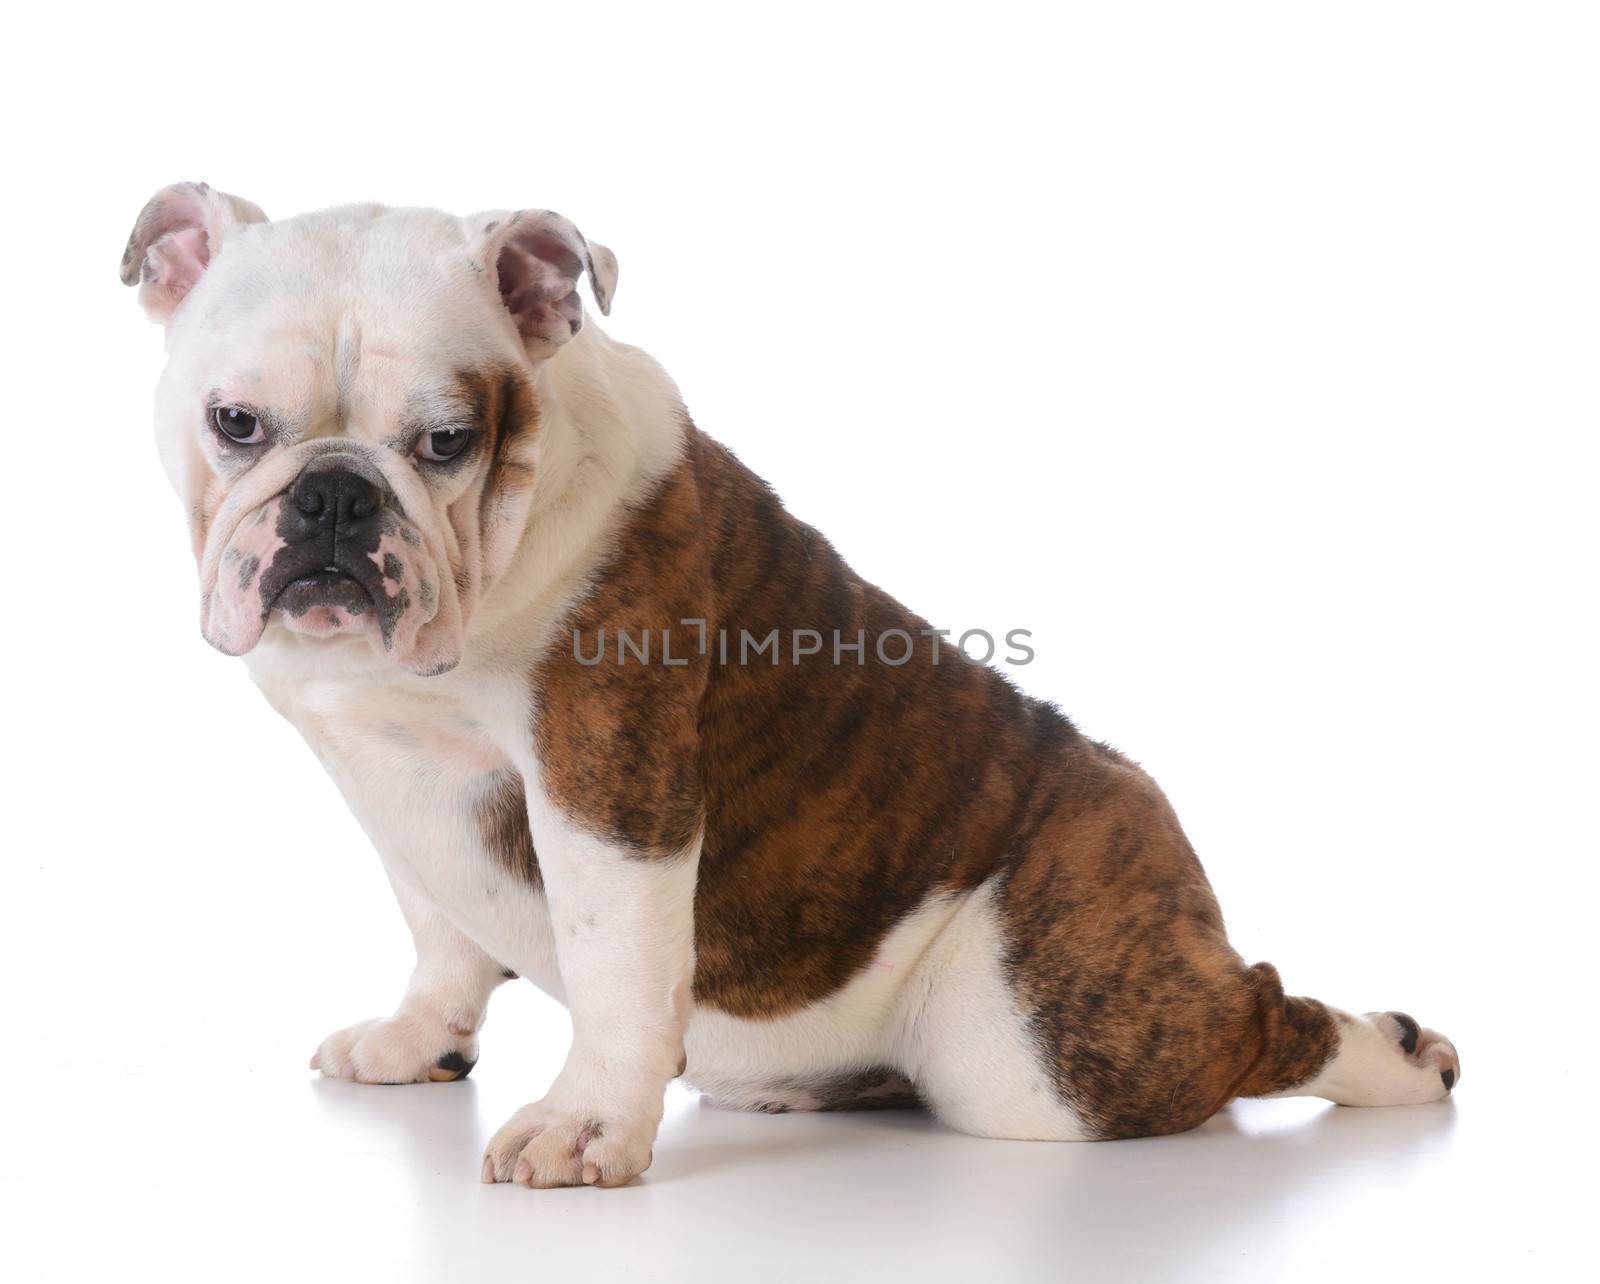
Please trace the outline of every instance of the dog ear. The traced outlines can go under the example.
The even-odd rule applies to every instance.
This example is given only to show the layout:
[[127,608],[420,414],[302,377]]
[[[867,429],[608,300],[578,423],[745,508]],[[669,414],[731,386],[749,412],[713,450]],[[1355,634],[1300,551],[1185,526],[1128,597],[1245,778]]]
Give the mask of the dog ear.
[[124,285],[140,284],[139,300],[148,317],[165,325],[191,290],[228,235],[249,224],[267,221],[263,211],[252,203],[213,189],[204,183],[180,183],[164,188],[151,198],[138,216],[121,261],[120,276]]
[[559,214],[540,210],[480,213],[471,220],[481,236],[480,263],[499,289],[500,295],[530,351],[537,355],[551,353],[581,329],[584,309],[576,291],[579,279],[587,272],[595,301],[603,315],[608,315],[618,273],[616,257],[605,246],[587,241],[574,224]]

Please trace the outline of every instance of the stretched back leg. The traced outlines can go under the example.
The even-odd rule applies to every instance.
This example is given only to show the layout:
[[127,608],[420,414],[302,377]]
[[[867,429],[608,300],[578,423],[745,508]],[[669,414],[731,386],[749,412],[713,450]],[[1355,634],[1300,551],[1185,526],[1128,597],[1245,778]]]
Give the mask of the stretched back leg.
[[[1316,1072],[1282,1085],[1270,1077],[1252,1078],[1241,1086],[1240,1096],[1316,1096],[1349,1106],[1379,1106],[1427,1103],[1445,1098],[1459,1081],[1462,1065],[1453,1044],[1443,1035],[1419,1025],[1411,1016],[1400,1012],[1373,1012],[1358,1017],[1334,1008],[1323,1008],[1334,1024],[1336,1044]],[[1285,1004],[1315,1002],[1310,1000],[1285,999]],[[1293,1033],[1278,1036],[1292,1041]]]
[[1144,773],[1109,751],[1094,745],[1074,756],[1066,783],[1015,860],[974,894],[929,955],[911,993],[897,1062],[946,1123],[980,1135],[1061,1139],[1147,1136],[1189,1130],[1238,1096],[1318,1095],[1349,1105],[1412,1104],[1445,1097],[1460,1077],[1460,1060],[1449,1041],[1399,1012],[1353,1016],[1311,999],[1285,996],[1276,971],[1268,963],[1247,967],[1227,942],[1216,900],[1165,798]]

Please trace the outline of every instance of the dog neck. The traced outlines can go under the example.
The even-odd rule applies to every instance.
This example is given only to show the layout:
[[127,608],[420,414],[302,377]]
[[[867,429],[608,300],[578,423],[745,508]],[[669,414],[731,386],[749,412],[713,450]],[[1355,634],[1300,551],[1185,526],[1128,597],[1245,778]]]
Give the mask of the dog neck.
[[535,476],[530,514],[507,571],[485,589],[469,631],[469,638],[493,632],[530,614],[552,617],[579,594],[597,565],[612,552],[609,541],[623,525],[619,511],[642,502],[680,461],[688,421],[677,387],[658,363],[640,349],[617,342],[588,321],[578,335],[536,373],[535,385],[541,420],[534,458]]

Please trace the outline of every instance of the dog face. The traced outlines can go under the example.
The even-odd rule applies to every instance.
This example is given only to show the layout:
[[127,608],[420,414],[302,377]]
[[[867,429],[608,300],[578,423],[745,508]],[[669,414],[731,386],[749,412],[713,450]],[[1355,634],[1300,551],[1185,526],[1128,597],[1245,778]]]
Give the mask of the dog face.
[[583,324],[577,281],[586,271],[603,313],[616,280],[615,259],[560,216],[541,211],[493,212],[462,219],[435,212],[359,205],[272,223],[256,206],[199,184],[182,184],[159,192],[140,214],[122,261],[122,280],[139,284],[143,309],[166,327],[168,360],[157,389],[157,433],[164,468],[187,508],[200,581],[202,631],[209,642],[230,655],[249,652],[272,626],[315,637],[361,635],[410,672],[435,675],[458,663],[471,614],[486,588],[510,563],[528,516],[539,460],[538,370]]

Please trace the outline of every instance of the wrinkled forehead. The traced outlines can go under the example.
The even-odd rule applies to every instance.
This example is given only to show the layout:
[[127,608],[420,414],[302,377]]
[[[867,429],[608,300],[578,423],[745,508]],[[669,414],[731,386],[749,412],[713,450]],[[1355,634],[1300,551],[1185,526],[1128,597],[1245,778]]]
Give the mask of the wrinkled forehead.
[[460,396],[461,371],[495,367],[514,371],[527,360],[493,286],[476,263],[460,221],[436,212],[357,207],[250,227],[221,253],[195,290],[172,337],[170,371],[189,393],[270,411],[307,428],[334,423],[354,435],[382,438],[408,417],[447,416]]

